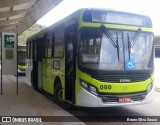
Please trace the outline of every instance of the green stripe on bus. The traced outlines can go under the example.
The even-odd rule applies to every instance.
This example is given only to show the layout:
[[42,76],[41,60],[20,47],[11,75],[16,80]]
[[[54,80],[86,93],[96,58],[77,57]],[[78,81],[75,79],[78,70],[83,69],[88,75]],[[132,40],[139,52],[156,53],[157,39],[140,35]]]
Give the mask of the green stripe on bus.
[[[154,29],[145,27],[131,26],[122,25],[114,24],[103,24],[104,25],[108,28],[111,29],[115,29],[130,30],[138,30],[138,28],[141,28],[142,31],[151,32],[153,32],[153,30]],[[100,27],[102,24],[98,23],[92,23],[84,22],[80,22],[80,28],[85,27]]]

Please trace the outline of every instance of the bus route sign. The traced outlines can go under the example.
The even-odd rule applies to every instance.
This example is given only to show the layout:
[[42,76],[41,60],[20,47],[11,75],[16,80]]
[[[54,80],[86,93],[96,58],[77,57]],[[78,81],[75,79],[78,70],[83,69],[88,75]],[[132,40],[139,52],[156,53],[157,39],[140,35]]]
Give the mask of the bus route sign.
[[[17,42],[18,44],[17,37],[17,33],[5,32],[1,32],[0,34],[2,39],[1,41],[1,45],[2,49],[1,51],[2,61],[1,59],[2,63],[2,67],[1,66],[2,74],[5,75],[17,75]],[[5,68],[6,66],[8,68]],[[2,68],[3,66],[4,68]]]
[[4,42],[5,44],[4,43],[5,48],[14,48],[14,35],[4,35]]

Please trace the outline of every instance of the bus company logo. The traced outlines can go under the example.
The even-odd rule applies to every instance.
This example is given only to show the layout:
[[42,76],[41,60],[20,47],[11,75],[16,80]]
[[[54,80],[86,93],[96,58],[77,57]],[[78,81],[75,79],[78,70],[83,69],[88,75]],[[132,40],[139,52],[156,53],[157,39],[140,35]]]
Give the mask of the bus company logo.
[[120,82],[130,82],[130,79],[120,79]]
[[127,91],[128,90],[128,86],[124,86],[123,89],[123,91]]
[[2,117],[2,122],[11,122],[11,117]]

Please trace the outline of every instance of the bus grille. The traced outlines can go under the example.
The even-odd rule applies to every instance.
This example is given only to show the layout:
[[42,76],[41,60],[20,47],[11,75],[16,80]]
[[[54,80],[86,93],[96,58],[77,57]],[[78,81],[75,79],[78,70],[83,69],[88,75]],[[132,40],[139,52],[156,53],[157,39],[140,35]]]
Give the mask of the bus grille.
[[107,82],[116,83],[120,83],[121,80],[129,80],[129,82],[138,82],[147,80],[150,76],[150,74],[148,73],[128,73],[124,74],[126,73],[116,74],[112,74],[98,73],[92,73],[91,75],[93,78],[102,82]]
[[[120,96],[114,95],[112,96],[100,96],[100,98],[101,98],[103,102],[110,102],[114,103],[119,102],[119,97],[122,97]],[[142,101],[145,97],[145,95],[128,95],[126,96],[121,96],[124,97],[131,97],[132,99],[132,101]]]

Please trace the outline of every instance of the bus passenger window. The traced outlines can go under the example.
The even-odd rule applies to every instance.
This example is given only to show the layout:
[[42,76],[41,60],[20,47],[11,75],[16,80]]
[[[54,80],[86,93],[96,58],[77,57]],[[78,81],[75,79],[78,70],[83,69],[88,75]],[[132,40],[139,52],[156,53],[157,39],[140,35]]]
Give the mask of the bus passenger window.
[[52,32],[50,32],[46,34],[45,39],[46,47],[46,51],[45,54],[46,52],[46,57],[51,57],[52,55]]

